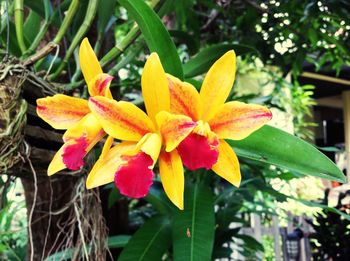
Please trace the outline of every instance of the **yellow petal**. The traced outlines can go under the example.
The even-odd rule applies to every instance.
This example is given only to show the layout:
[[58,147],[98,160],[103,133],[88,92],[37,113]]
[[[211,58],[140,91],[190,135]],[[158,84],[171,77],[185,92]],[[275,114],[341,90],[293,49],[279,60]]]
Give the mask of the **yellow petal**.
[[182,115],[176,115],[163,111],[158,113],[156,117],[157,123],[164,142],[166,146],[166,151],[168,152],[174,150],[192,131],[196,127],[196,123],[189,117]]
[[239,187],[241,180],[241,176],[238,158],[237,157],[235,153],[231,147],[227,142],[223,140],[219,140],[219,154],[218,161],[212,166],[212,170],[218,175],[237,187]]
[[202,108],[201,104],[201,100],[199,94],[193,85],[189,83],[180,81],[179,79],[171,75],[167,74],[169,84],[170,98],[170,112],[177,114],[182,114],[191,117],[195,121],[199,120],[200,118]]
[[87,101],[83,99],[71,97],[66,95],[58,94],[51,97],[37,99],[37,108],[36,110],[38,115],[55,129],[67,129],[82,119],[86,114],[90,112]]
[[162,140],[160,135],[156,133],[148,133],[141,139],[137,146],[139,149],[151,157],[153,161],[153,164],[152,169],[155,163],[156,163],[159,156],[160,151],[162,144]]
[[108,98],[112,98],[112,95],[110,91],[110,84],[113,78],[113,77],[107,74],[97,74],[93,79],[88,82],[88,88],[90,96],[104,96]]
[[89,189],[93,188],[113,182],[115,174],[120,166],[120,165],[124,163],[122,156],[129,151],[134,149],[137,143],[133,142],[123,142],[116,145],[108,151],[107,155],[101,155],[101,156],[92,169],[89,174],[86,183],[86,187]]
[[106,140],[101,153],[100,158],[104,158],[106,156],[110,149],[114,141],[114,138],[112,136],[108,136]]
[[163,110],[168,111],[170,107],[170,99],[169,94],[168,81],[165,73],[158,56],[156,53],[152,53],[149,58],[148,58],[144,67],[141,80],[142,92],[146,109],[149,116],[155,123],[155,117],[157,113]]
[[203,109],[202,119],[206,121],[210,119],[217,108],[225,102],[232,88],[234,81],[235,77],[236,65],[236,56],[233,50],[226,53],[220,58],[215,62],[209,70],[203,82],[200,92],[200,96],[202,101]]
[[228,139],[239,140],[245,138],[268,122],[272,118],[272,114],[270,110],[264,106],[251,104],[247,104],[240,102],[228,102],[220,107],[211,120],[208,122],[210,126],[212,131],[215,132],[220,139]]
[[134,141],[138,141],[146,134],[150,132],[154,132],[154,127],[152,122],[144,112],[135,105],[129,102],[117,101],[100,96],[92,97],[89,101],[89,106],[91,110],[98,119],[103,128],[107,133],[115,138],[122,140]]
[[184,209],[183,203],[184,199],[184,172],[182,163],[181,159],[176,150],[169,153],[164,151],[161,152],[159,160],[159,168],[161,181],[165,192],[169,198],[180,210]]
[[95,77],[99,74],[102,74],[103,72],[98,60],[87,38],[84,38],[80,46],[79,53],[80,66],[84,77],[86,82],[87,83],[88,83]]
[[54,156],[48,167],[47,173],[49,177],[50,176],[66,168],[65,164],[63,162],[62,156],[64,149],[64,148],[66,144],[64,144],[57,152]]
[[64,134],[62,139],[66,142],[70,140],[71,139],[76,139],[81,137],[85,137],[88,144],[87,151],[86,153],[88,153],[96,143],[102,139],[105,134],[103,130],[101,125],[96,117],[91,113],[88,113],[82,120],[72,127],[67,130]]

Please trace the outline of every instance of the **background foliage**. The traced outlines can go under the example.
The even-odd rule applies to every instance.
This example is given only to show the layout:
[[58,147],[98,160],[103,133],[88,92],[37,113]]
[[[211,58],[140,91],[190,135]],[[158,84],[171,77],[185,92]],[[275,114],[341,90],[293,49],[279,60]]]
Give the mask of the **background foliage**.
[[[330,67],[339,71],[344,64],[349,64],[349,36],[350,24],[348,15],[349,1],[317,1],[191,0],[163,0],[159,1],[127,0],[84,0],[44,1],[1,0],[0,54],[3,61],[10,60],[35,74],[38,79],[45,82],[35,88],[44,88],[48,82],[55,92],[62,92],[87,97],[87,90],[80,71],[76,49],[83,37],[87,36],[91,41],[105,71],[115,77],[112,86],[113,96],[117,99],[129,100],[142,107],[143,101],[140,92],[140,75],[146,56],[152,51],[157,51],[166,71],[186,80],[199,87],[204,74],[215,60],[229,49],[234,49],[239,57],[238,80],[229,99],[265,104],[275,109],[292,115],[295,135],[304,138],[312,135],[306,127],[313,126],[304,117],[310,113],[310,106],[314,105],[311,86],[299,86],[298,78],[306,61],[313,64],[316,68]],[[259,251],[264,251],[263,246],[253,238],[240,233],[241,228],[249,225],[249,214],[254,213],[261,215],[266,223],[275,214],[280,202],[296,200],[295,195],[285,194],[271,186],[272,180],[281,180],[287,183],[308,175],[344,181],[342,174],[329,160],[312,146],[294,136],[272,127],[264,127],[244,141],[231,143],[240,158],[243,181],[240,188],[235,188],[208,172],[186,173],[185,211],[180,212],[173,207],[165,196],[158,180],[145,200],[131,200],[121,197],[113,186],[107,186],[101,190],[101,195],[107,191],[108,210],[104,217],[112,216],[116,206],[127,205],[117,213],[128,218],[127,226],[130,236],[109,234],[109,248],[126,248],[112,253],[121,260],[210,260],[214,258],[229,257],[234,250],[250,258],[255,258]],[[22,239],[12,246],[14,238],[1,237],[0,249],[9,259],[12,254],[21,255]],[[14,207],[12,201],[5,201],[0,213],[0,223],[5,232],[9,229],[9,219],[19,205]],[[256,93],[245,92],[249,84],[245,76],[253,72],[259,79]],[[50,256],[48,260],[73,257],[74,249],[61,247],[58,252]],[[340,214],[335,209],[326,208],[328,212]],[[306,202],[310,205],[323,207],[323,205]],[[26,102],[35,104],[31,96]],[[230,227],[232,223],[239,224],[234,228]],[[85,249],[94,251],[89,245]]]

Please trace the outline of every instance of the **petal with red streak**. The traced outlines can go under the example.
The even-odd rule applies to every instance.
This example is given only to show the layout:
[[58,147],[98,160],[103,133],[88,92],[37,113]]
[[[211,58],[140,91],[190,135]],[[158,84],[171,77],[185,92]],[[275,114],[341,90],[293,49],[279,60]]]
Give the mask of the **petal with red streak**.
[[221,106],[212,119],[208,122],[210,126],[212,131],[216,133],[219,139],[228,139],[239,140],[245,138],[268,122],[272,118],[272,114],[270,110],[264,106],[251,104],[247,104],[240,102],[229,102]]
[[177,149],[180,156],[184,165],[190,170],[195,170],[201,168],[209,169],[217,162],[218,156],[218,140],[215,138],[211,140],[207,137],[192,132],[189,136],[180,143]]
[[86,82],[87,83],[88,83],[95,77],[99,74],[102,74],[103,72],[95,53],[89,42],[87,38],[84,38],[80,46],[79,53],[80,66],[84,77]]
[[201,101],[199,94],[193,85],[189,83],[180,81],[179,79],[171,75],[167,74],[169,90],[170,92],[170,111],[176,114],[182,114],[191,117],[195,121],[199,120],[201,113],[202,106]]
[[37,113],[40,117],[54,128],[57,129],[67,129],[81,120],[84,116],[90,112],[87,101],[83,99],[68,96],[66,95],[58,94],[51,97],[37,99]]
[[104,96],[108,98],[112,98],[112,96],[110,90],[110,84],[114,77],[107,74],[99,74],[93,78],[88,84],[88,87],[90,96]]
[[192,119],[186,116],[182,115],[176,115],[163,111],[158,113],[156,117],[157,124],[159,127],[160,132],[165,143],[167,152],[174,150],[178,145],[181,142],[187,137],[196,126],[196,123],[192,121]]
[[82,136],[82,137],[76,139],[72,139],[67,142],[64,147],[62,155],[62,158],[63,162],[68,169],[74,170],[78,170],[84,165],[84,161],[83,159],[87,152],[88,145],[86,137]]
[[88,145],[86,149],[86,153],[88,153],[96,143],[102,139],[106,133],[103,130],[97,118],[91,113],[88,113],[82,120],[72,127],[67,130],[64,134],[62,139],[66,142],[72,139],[76,140],[84,136]]
[[124,156],[123,159],[127,162],[120,166],[115,175],[114,181],[116,186],[119,190],[121,194],[133,198],[140,198],[145,197],[148,193],[151,186],[153,182],[153,171],[149,167],[153,165],[153,161],[151,157],[145,153],[141,152],[133,156]]
[[132,141],[138,141],[146,134],[150,132],[154,132],[154,126],[152,122],[148,116],[140,109],[135,105],[129,102],[120,101],[120,102],[100,96],[98,96],[89,98],[89,106],[91,110],[98,119],[103,128],[107,133],[115,138],[123,140]]
[[87,179],[86,183],[86,187],[89,189],[93,188],[113,182],[115,177],[115,174],[121,165],[125,163],[122,156],[126,154],[135,148],[136,144],[135,142],[124,142],[120,143],[109,149],[111,139],[109,138],[106,142],[100,157],[90,172]]

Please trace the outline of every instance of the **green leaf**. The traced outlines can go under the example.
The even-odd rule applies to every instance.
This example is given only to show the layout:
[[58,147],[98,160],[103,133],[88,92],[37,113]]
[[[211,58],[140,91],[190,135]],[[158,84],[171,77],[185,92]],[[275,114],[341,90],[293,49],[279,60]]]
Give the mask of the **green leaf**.
[[171,242],[171,234],[169,220],[167,216],[155,216],[148,220],[132,237],[122,252],[118,260],[119,261],[123,261],[128,260],[132,261],[149,260],[161,260],[163,255],[169,247]]
[[138,25],[144,37],[148,47],[151,52],[157,52],[159,56],[163,66],[166,72],[171,74],[183,80],[183,74],[181,62],[177,52],[176,46],[172,40],[169,33],[166,29],[158,15],[142,0],[118,0],[123,7],[126,8],[130,15],[134,18]]
[[29,41],[30,44],[33,40],[34,40],[40,29],[41,17],[35,12],[31,10],[24,24],[24,29],[25,39]]
[[245,242],[244,243],[246,247],[247,248],[251,249],[255,251],[259,251],[263,252],[264,250],[264,248],[262,244],[254,238],[252,236],[240,234],[238,234],[233,237],[238,238]]
[[131,237],[132,236],[126,235],[116,235],[118,236],[114,236],[108,237],[108,247],[111,248],[118,248],[125,247],[128,243]]
[[342,182],[346,182],[345,176],[331,160],[312,145],[298,138],[279,129],[269,126],[265,126],[252,134],[246,139],[238,141],[228,141],[230,145],[234,147],[235,151],[239,156],[271,164],[304,174]]
[[173,30],[169,31],[170,35],[176,39],[180,42],[185,44],[187,47],[190,54],[194,54],[198,51],[199,45],[199,39],[194,38],[194,36],[186,32],[178,30]]
[[24,3],[24,5],[28,7],[30,9],[34,11],[42,17],[44,18],[45,17],[45,13],[44,6],[42,2],[43,1],[37,1],[25,0]]
[[152,204],[153,207],[159,211],[159,213],[164,214],[168,214],[175,210],[174,205],[173,205],[165,194],[162,186],[160,182],[155,182],[150,189],[149,193],[145,198],[145,200]]
[[118,189],[113,186],[110,191],[108,197],[108,209],[112,208],[113,205],[117,203],[116,202],[120,200],[121,196],[121,195]]
[[14,23],[10,21],[9,24],[9,42],[7,45],[7,29],[3,30],[0,35],[0,46],[8,46],[10,54],[14,56],[18,57],[21,55],[21,51],[19,47],[16,35],[15,27]]
[[[54,253],[46,258],[45,261],[56,261],[71,260],[76,249],[74,248],[70,248]],[[108,237],[108,247],[111,248],[120,248],[125,246],[129,241],[131,237],[132,236],[126,235],[117,235],[119,236],[114,236]],[[87,251],[90,252],[91,250],[91,245],[87,245]]]
[[98,6],[98,31],[99,33],[103,33],[108,23],[113,17],[113,15],[115,11],[116,1],[114,0],[104,0],[103,3]]
[[214,199],[211,190],[203,185],[195,184],[196,185],[186,187],[185,194],[184,212],[179,210],[174,214],[173,225],[173,237],[174,261],[184,260],[199,261],[211,260],[214,241],[215,220],[214,213]]
[[311,201],[299,198],[291,197],[289,197],[289,198],[299,202],[309,207],[311,207],[320,208],[337,214],[350,221],[350,215],[346,214],[346,213],[341,211],[336,208],[327,206],[327,205]]
[[230,50],[234,50],[237,56],[242,55],[249,53],[256,53],[256,50],[251,47],[243,45],[231,44],[216,44],[218,45],[213,45],[206,48],[201,51],[193,58],[188,61],[183,67],[184,72],[185,76],[189,78],[202,74],[208,71],[212,64],[225,53]]
[[74,249],[70,248],[65,250],[57,252],[49,256],[44,260],[47,261],[59,261],[70,260],[72,257],[74,253]]

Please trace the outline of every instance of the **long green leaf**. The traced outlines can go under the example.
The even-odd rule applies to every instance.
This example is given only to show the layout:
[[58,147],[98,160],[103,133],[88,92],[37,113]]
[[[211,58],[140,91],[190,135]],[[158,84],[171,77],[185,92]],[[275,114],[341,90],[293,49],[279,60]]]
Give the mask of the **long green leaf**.
[[350,221],[350,215],[346,214],[346,213],[339,210],[337,208],[331,207],[328,206],[323,204],[311,201],[299,198],[292,197],[288,197],[296,201],[300,202],[305,205],[309,207],[319,208],[324,209],[331,212],[335,213]]
[[234,147],[235,151],[239,156],[272,164],[302,173],[307,175],[319,177],[331,180],[335,180],[341,182],[346,182],[346,179],[344,175],[335,164],[326,156],[310,144],[298,138],[279,129],[269,126],[265,126],[252,134],[246,139],[238,141],[228,141]]
[[41,17],[35,12],[31,10],[24,24],[24,29],[25,39],[29,41],[30,43],[34,40],[40,29]]
[[114,0],[105,0],[102,5],[101,3],[98,8],[98,31],[99,33],[103,33],[108,23],[111,19],[112,18],[115,11],[116,1]]
[[134,18],[138,25],[151,52],[157,52],[164,67],[165,71],[183,80],[183,74],[181,62],[178,55],[177,50],[174,43],[171,38],[169,33],[162,22],[158,15],[142,0],[118,0],[123,7],[126,8],[130,15]]
[[169,220],[167,216],[156,216],[148,220],[134,235],[124,249],[119,257],[118,261],[138,261],[145,260],[143,261],[154,260],[161,260],[163,255],[169,247],[171,242],[171,237],[170,224]]
[[[75,248],[68,248],[70,249],[65,249],[65,250],[54,253],[46,258],[45,261],[56,261],[71,260],[75,251]],[[132,236],[126,235],[116,235],[118,236],[114,236],[108,237],[108,247],[111,248],[121,248],[125,246],[129,241],[131,237]],[[87,248],[88,252],[92,251],[91,250],[91,245],[88,245]]]
[[111,248],[120,248],[126,246],[129,241],[131,237],[132,236],[126,235],[118,235],[116,236],[112,236],[108,237],[108,247]]
[[190,78],[204,73],[208,71],[208,70],[215,61],[226,52],[233,49],[237,55],[243,55],[249,53],[256,53],[257,51],[251,47],[243,45],[233,44],[216,44],[218,45],[213,45],[206,48],[199,52],[196,56],[191,59],[183,66],[184,72],[186,78]]
[[174,205],[173,205],[165,194],[162,186],[160,182],[155,182],[152,186],[146,198],[145,196],[145,200],[152,204],[153,207],[158,210],[159,213],[164,214],[168,214],[175,210]]
[[174,260],[202,261],[211,260],[214,240],[215,221],[214,212],[213,196],[211,192],[208,188],[201,185],[196,184],[193,186],[186,187],[184,211],[177,211],[174,216],[173,227],[173,238]]

